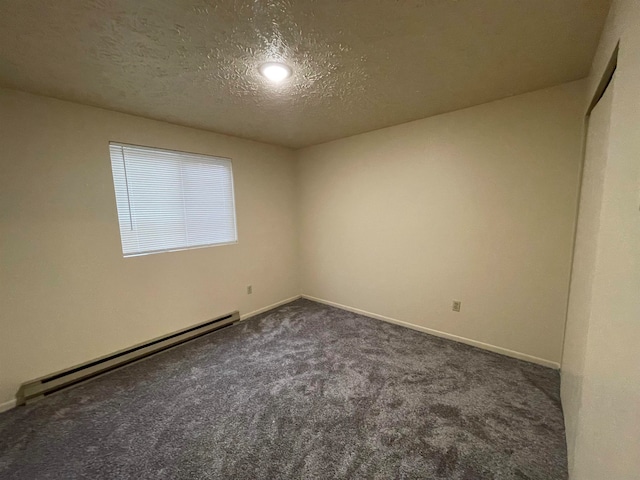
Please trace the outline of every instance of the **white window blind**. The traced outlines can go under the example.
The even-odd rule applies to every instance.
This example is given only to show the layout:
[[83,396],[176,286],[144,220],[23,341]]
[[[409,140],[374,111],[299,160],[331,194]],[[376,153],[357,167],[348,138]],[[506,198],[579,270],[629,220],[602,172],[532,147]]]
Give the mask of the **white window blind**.
[[231,160],[195,154],[113,143],[109,144],[123,253],[124,257],[213,245],[232,243],[237,241],[232,169]]

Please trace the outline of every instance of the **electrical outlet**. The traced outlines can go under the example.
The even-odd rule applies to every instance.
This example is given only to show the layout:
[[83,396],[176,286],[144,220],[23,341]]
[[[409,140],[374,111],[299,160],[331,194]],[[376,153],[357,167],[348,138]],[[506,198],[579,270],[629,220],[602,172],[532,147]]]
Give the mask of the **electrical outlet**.
[[247,294],[252,294],[252,285],[248,285],[247,288]]
[[461,308],[461,301],[454,300],[452,304],[452,310],[455,312],[460,312]]

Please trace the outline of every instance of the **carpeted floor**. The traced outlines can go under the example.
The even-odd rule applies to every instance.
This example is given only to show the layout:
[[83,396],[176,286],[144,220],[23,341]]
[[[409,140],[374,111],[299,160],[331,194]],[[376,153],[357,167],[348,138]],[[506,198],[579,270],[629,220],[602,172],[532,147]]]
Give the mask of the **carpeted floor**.
[[559,400],[559,374],[555,371],[309,301],[301,299],[287,305],[25,407],[20,407],[0,415],[0,479],[347,479],[567,479],[563,418]]

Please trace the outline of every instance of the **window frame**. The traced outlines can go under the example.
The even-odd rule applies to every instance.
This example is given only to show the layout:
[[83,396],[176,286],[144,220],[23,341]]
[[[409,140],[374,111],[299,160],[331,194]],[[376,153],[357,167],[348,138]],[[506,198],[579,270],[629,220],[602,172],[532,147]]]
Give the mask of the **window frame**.
[[[235,179],[233,171],[233,159],[228,157],[192,152],[174,149],[156,147],[110,140],[108,144],[109,160],[111,168],[114,197],[116,208],[116,216],[118,227],[118,231],[121,247],[121,252],[124,258],[138,257],[162,253],[167,253],[221,246],[235,245],[239,243],[238,226],[235,193]],[[213,159],[222,160],[229,162],[229,168],[231,192],[230,198],[233,215],[233,231],[235,240],[224,242],[211,243],[192,245],[181,247],[162,249],[149,250],[132,253],[125,253],[120,221],[120,213],[118,207],[118,197],[116,183],[113,168],[113,161],[111,155],[111,146],[120,147],[127,147],[172,153],[173,154],[184,154],[190,156],[203,158],[207,160]],[[123,165],[125,161],[123,154]]]

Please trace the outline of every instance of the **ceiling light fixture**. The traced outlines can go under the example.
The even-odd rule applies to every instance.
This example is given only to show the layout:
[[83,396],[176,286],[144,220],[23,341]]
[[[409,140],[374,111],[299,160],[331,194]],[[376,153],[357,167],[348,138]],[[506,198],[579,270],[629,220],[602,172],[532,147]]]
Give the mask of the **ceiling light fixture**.
[[288,78],[292,75],[292,69],[288,65],[278,62],[269,62],[262,64],[259,68],[260,73],[266,78],[274,83],[278,83]]

